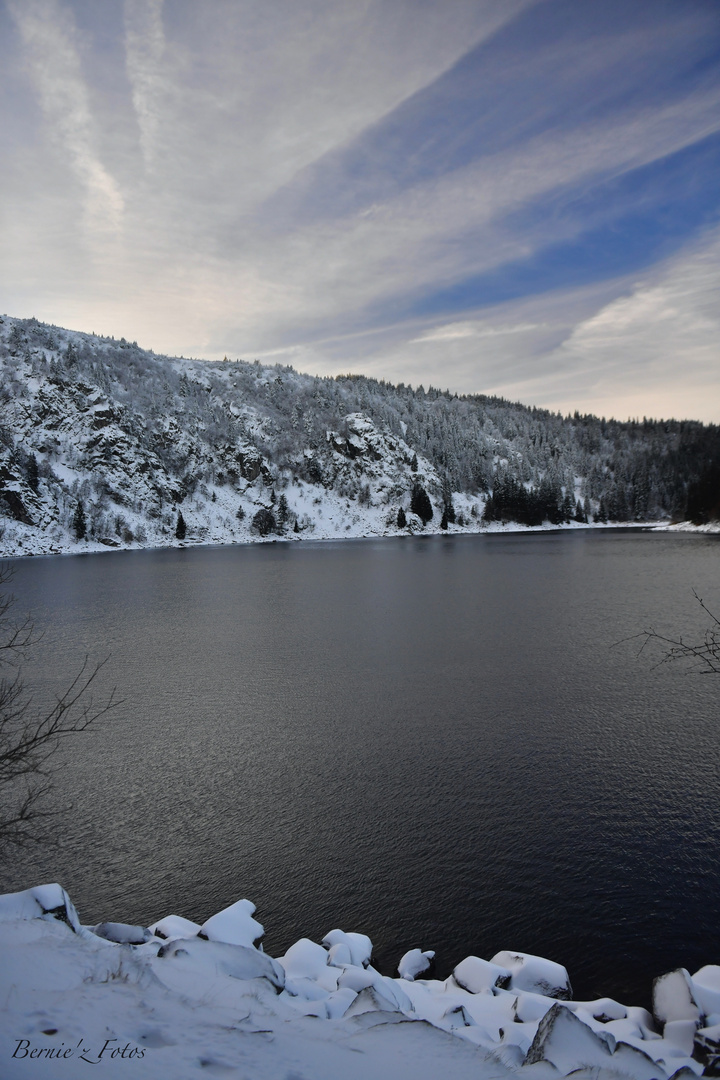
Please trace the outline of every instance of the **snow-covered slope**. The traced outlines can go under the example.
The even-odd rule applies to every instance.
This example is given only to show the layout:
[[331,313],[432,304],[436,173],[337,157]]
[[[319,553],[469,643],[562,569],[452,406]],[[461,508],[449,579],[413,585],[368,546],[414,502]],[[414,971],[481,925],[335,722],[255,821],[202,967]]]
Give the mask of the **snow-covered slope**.
[[243,899],[200,926],[178,916],[168,915],[147,928],[111,922],[84,928],[67,894],[56,884],[0,897],[0,998],[4,1007],[0,1034],[0,1075],[9,1080],[20,1077],[76,1078],[93,1065],[98,1075],[158,1080],[221,1076],[249,1080],[421,1080],[446,1076],[455,1080],[497,1080],[516,1075],[548,1080],[563,1076],[660,1080],[673,1076],[717,1075],[720,1050],[720,967],[707,966],[691,977],[682,969],[655,981],[653,1013],[606,999],[574,1003],[566,970],[557,963],[520,953],[500,952],[490,961],[468,956],[445,982],[426,977],[432,954],[412,949],[399,964],[404,977],[390,978],[373,969],[371,941],[363,934],[331,930],[320,945],[303,938],[275,961],[253,945],[262,933],[252,903]]
[[[386,535],[425,530],[475,531],[487,526],[482,513],[498,528],[513,520],[581,524],[586,520],[660,520],[683,508],[689,486],[720,443],[718,430],[691,423],[614,424],[588,417],[567,418],[485,397],[466,398],[354,377],[317,379],[288,369],[238,361],[218,363],[155,356],[134,344],[6,317],[0,318],[0,554],[15,554],[190,543],[226,543],[283,537],[287,539]],[[423,523],[412,496],[420,488],[429,496],[433,517]]]

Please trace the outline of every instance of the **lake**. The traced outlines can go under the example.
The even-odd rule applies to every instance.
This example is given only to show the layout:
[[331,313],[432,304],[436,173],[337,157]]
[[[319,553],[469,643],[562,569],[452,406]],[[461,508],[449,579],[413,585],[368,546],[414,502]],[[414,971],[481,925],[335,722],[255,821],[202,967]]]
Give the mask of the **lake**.
[[116,684],[125,703],[91,733],[76,738],[58,758],[58,802],[73,804],[49,847],[20,856],[3,870],[2,892],[57,879],[67,888],[86,924],[111,919],[146,924],[172,912],[200,921],[242,896],[253,900],[266,930],[265,949],[277,956],[302,935],[317,940],[335,926],[372,936],[376,966],[389,975],[408,948],[435,949],[440,978],[467,954],[489,957],[505,948],[537,953],[567,965],[577,999],[609,994],[629,1004],[648,1004],[652,978],[672,969],[720,962],[720,772],[718,768],[720,678],[693,676],[624,640],[651,626],[659,632],[699,638],[706,624],[691,588],[720,609],[720,544],[717,537],[611,530],[262,545],[16,560],[13,592],[46,633],[25,673],[39,703],[66,686],[86,655],[111,658],[98,679],[100,693]]

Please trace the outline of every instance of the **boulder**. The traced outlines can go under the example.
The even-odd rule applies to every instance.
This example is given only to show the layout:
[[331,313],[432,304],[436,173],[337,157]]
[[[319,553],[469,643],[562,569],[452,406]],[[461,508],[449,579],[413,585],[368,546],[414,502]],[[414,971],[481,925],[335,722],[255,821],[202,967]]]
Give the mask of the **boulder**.
[[130,924],[111,922],[104,922],[90,928],[95,935],[109,941],[121,944],[140,945],[150,940],[152,936],[151,932],[143,927]]
[[512,976],[510,971],[506,968],[475,956],[468,956],[456,966],[453,972],[453,976],[458,985],[462,988],[473,994],[490,991],[494,988],[507,989],[510,985]]
[[720,1023],[695,1031],[692,1055],[694,1059],[703,1065],[704,1075],[714,1077],[720,1077]]
[[329,950],[333,945],[345,944],[350,951],[353,965],[367,966],[370,962],[372,954],[372,941],[367,935],[351,932],[346,933],[339,929],[333,929],[322,940],[322,944]]
[[199,937],[174,940],[161,947],[157,954],[158,959],[188,965],[189,969],[205,970],[214,975],[221,974],[240,980],[266,979],[279,994],[285,987],[285,973],[281,965],[272,958],[252,947],[207,940]]
[[692,1020],[699,1023],[701,1014],[700,1010],[694,998],[689,974],[684,968],[680,968],[654,980],[652,995],[654,1016],[657,1022],[663,1025],[669,1021],[682,1020]]
[[706,965],[691,977],[691,989],[692,995],[704,1017],[717,1017],[720,1022],[720,965]]
[[80,931],[80,921],[76,910],[65,890],[57,883],[38,886],[21,892],[7,894],[0,896],[0,921],[9,921],[41,918],[58,920],[66,924],[75,932]]
[[508,971],[511,976],[508,988],[514,990],[524,990],[559,1000],[572,1000],[572,989],[567,971],[561,964],[534,955],[517,952],[501,951],[494,956],[490,963]]
[[413,981],[420,976],[426,974],[430,975],[434,964],[435,951],[422,951],[418,948],[407,951],[402,957],[398,965],[398,973],[401,978]]
[[264,935],[264,927],[252,917],[256,909],[254,904],[246,899],[241,899],[213,916],[204,923],[199,932],[199,936],[208,940],[251,947],[261,940]]
[[604,1069],[638,1080],[664,1080],[669,1075],[663,1068],[642,1052],[626,1044],[619,1044],[613,1054],[604,1039],[594,1032],[566,1006],[556,1002],[539,1023],[537,1032],[523,1063],[529,1065],[544,1062],[551,1064],[564,1076],[580,1069]]
[[328,953],[328,957],[327,961],[328,965],[336,967],[343,967],[352,965],[352,954],[348,945],[343,941],[331,946]]
[[328,967],[328,953],[323,947],[304,937],[290,947],[284,956],[277,958],[290,979],[298,979],[302,978],[316,980]]
[[190,920],[180,916],[174,915],[169,915],[153,924],[149,928],[150,932],[156,936],[165,939],[186,938],[195,936],[201,931],[201,925]]

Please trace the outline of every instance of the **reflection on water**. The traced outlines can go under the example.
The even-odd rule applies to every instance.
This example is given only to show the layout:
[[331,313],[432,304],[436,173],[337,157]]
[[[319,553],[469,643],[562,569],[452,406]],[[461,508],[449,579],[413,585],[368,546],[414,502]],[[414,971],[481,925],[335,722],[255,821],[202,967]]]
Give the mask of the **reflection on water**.
[[404,950],[416,946],[436,949],[441,976],[468,953],[489,957],[503,947],[540,953],[568,965],[577,998],[609,993],[632,1003],[646,1001],[652,977],[672,968],[718,961],[717,899],[720,883],[720,784],[718,765],[718,685],[636,658],[633,644],[611,645],[648,626],[677,633],[698,628],[692,587],[717,595],[719,545],[712,539],[624,531],[257,546],[34,559],[16,563],[15,594],[48,631],[29,676],[40,699],[65,682],[87,653],[113,656],[103,679],[117,685],[126,703],[102,728],[74,742],[62,759],[59,796],[75,803],[62,828],[62,844],[18,860],[1,883],[4,890],[59,879],[69,891],[86,922],[114,919],[147,923],[173,911],[199,921],[243,895],[257,902],[269,952],[279,953],[300,936],[319,938],[335,925],[371,934],[378,966],[390,972]]

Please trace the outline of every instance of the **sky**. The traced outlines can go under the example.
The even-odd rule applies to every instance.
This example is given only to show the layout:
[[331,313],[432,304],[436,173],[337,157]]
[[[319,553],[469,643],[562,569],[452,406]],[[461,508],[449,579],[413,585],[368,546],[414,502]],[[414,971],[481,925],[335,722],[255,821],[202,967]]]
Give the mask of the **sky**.
[[351,372],[465,393],[493,394],[567,413],[577,411],[617,417],[693,418],[720,424],[720,1],[709,0],[0,0],[0,312],[133,340],[158,352],[212,359],[259,359],[322,375]]

